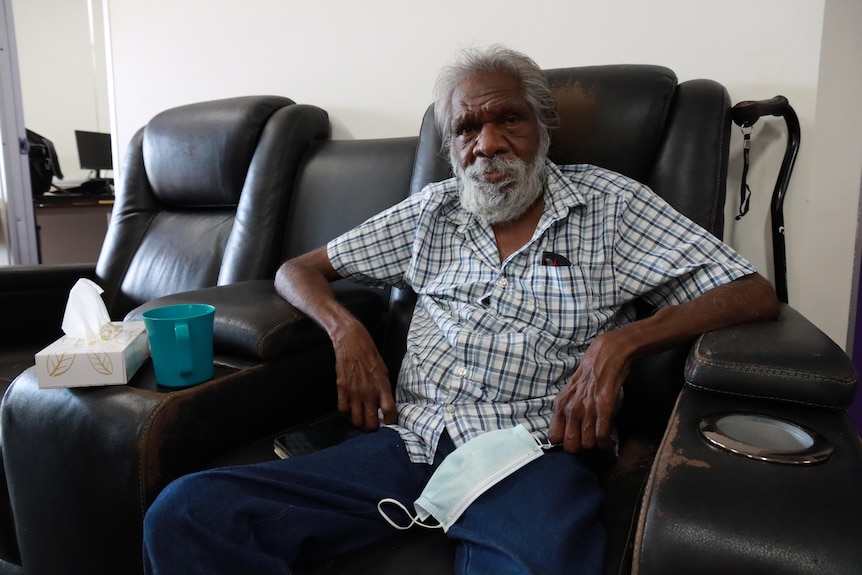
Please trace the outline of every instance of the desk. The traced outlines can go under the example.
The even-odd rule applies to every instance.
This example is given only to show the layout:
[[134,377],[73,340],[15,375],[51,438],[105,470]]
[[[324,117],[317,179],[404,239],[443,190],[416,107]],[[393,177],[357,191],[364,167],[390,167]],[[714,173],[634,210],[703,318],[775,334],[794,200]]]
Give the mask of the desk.
[[114,201],[113,196],[88,196],[47,195],[34,199],[34,209],[39,255],[39,263],[46,264],[79,263],[95,263],[98,258],[107,230]]

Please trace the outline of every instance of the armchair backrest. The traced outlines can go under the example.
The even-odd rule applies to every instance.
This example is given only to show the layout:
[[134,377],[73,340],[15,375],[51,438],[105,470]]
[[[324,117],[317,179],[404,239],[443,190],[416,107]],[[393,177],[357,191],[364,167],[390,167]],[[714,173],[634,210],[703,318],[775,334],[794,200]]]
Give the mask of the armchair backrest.
[[299,105],[287,98],[271,96],[248,96],[185,105],[159,113],[131,139],[120,174],[111,222],[96,268],[97,280],[105,290],[104,298],[112,317],[121,318],[131,309],[147,301],[173,293],[241,281],[272,277],[278,265],[290,198],[300,159],[311,141],[328,138],[330,130],[327,112],[313,106]]
[[407,197],[417,141],[416,137],[355,140],[327,140],[313,143],[303,158],[292,198],[282,252],[285,260],[316,248]]

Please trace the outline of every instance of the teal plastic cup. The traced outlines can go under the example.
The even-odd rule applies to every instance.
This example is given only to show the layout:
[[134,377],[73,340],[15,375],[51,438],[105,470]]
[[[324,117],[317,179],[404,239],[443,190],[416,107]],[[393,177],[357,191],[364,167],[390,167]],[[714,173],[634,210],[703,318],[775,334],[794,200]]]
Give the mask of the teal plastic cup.
[[163,386],[174,387],[185,387],[201,383],[213,377],[213,330],[215,307],[205,304],[179,304],[155,308],[144,312],[143,317],[147,332],[157,383]]

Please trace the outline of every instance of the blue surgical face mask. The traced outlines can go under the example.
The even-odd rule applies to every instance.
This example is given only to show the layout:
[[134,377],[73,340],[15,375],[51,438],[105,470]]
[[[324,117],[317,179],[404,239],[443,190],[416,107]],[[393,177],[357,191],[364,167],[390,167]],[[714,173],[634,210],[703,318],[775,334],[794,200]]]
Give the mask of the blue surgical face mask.
[[[543,455],[542,445],[521,424],[513,428],[486,432],[465,443],[448,455],[432,475],[415,504],[416,516],[412,516],[402,503],[389,497],[378,502],[378,510],[389,523],[398,529],[404,530],[416,525],[427,528],[441,528],[446,532],[476,499],[491,487],[528,463]],[[394,504],[402,510],[412,519],[408,525],[398,525],[381,509],[384,503]],[[431,516],[435,518],[439,524],[422,523]]]

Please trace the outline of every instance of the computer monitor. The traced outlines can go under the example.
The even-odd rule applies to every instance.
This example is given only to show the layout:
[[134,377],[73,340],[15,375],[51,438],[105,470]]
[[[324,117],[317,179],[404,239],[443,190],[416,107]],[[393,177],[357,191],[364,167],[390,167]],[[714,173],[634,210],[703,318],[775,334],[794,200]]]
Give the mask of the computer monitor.
[[112,158],[111,135],[107,133],[92,132],[75,130],[79,159],[81,169],[95,170],[96,174],[96,179],[101,179],[101,170],[113,170]]

